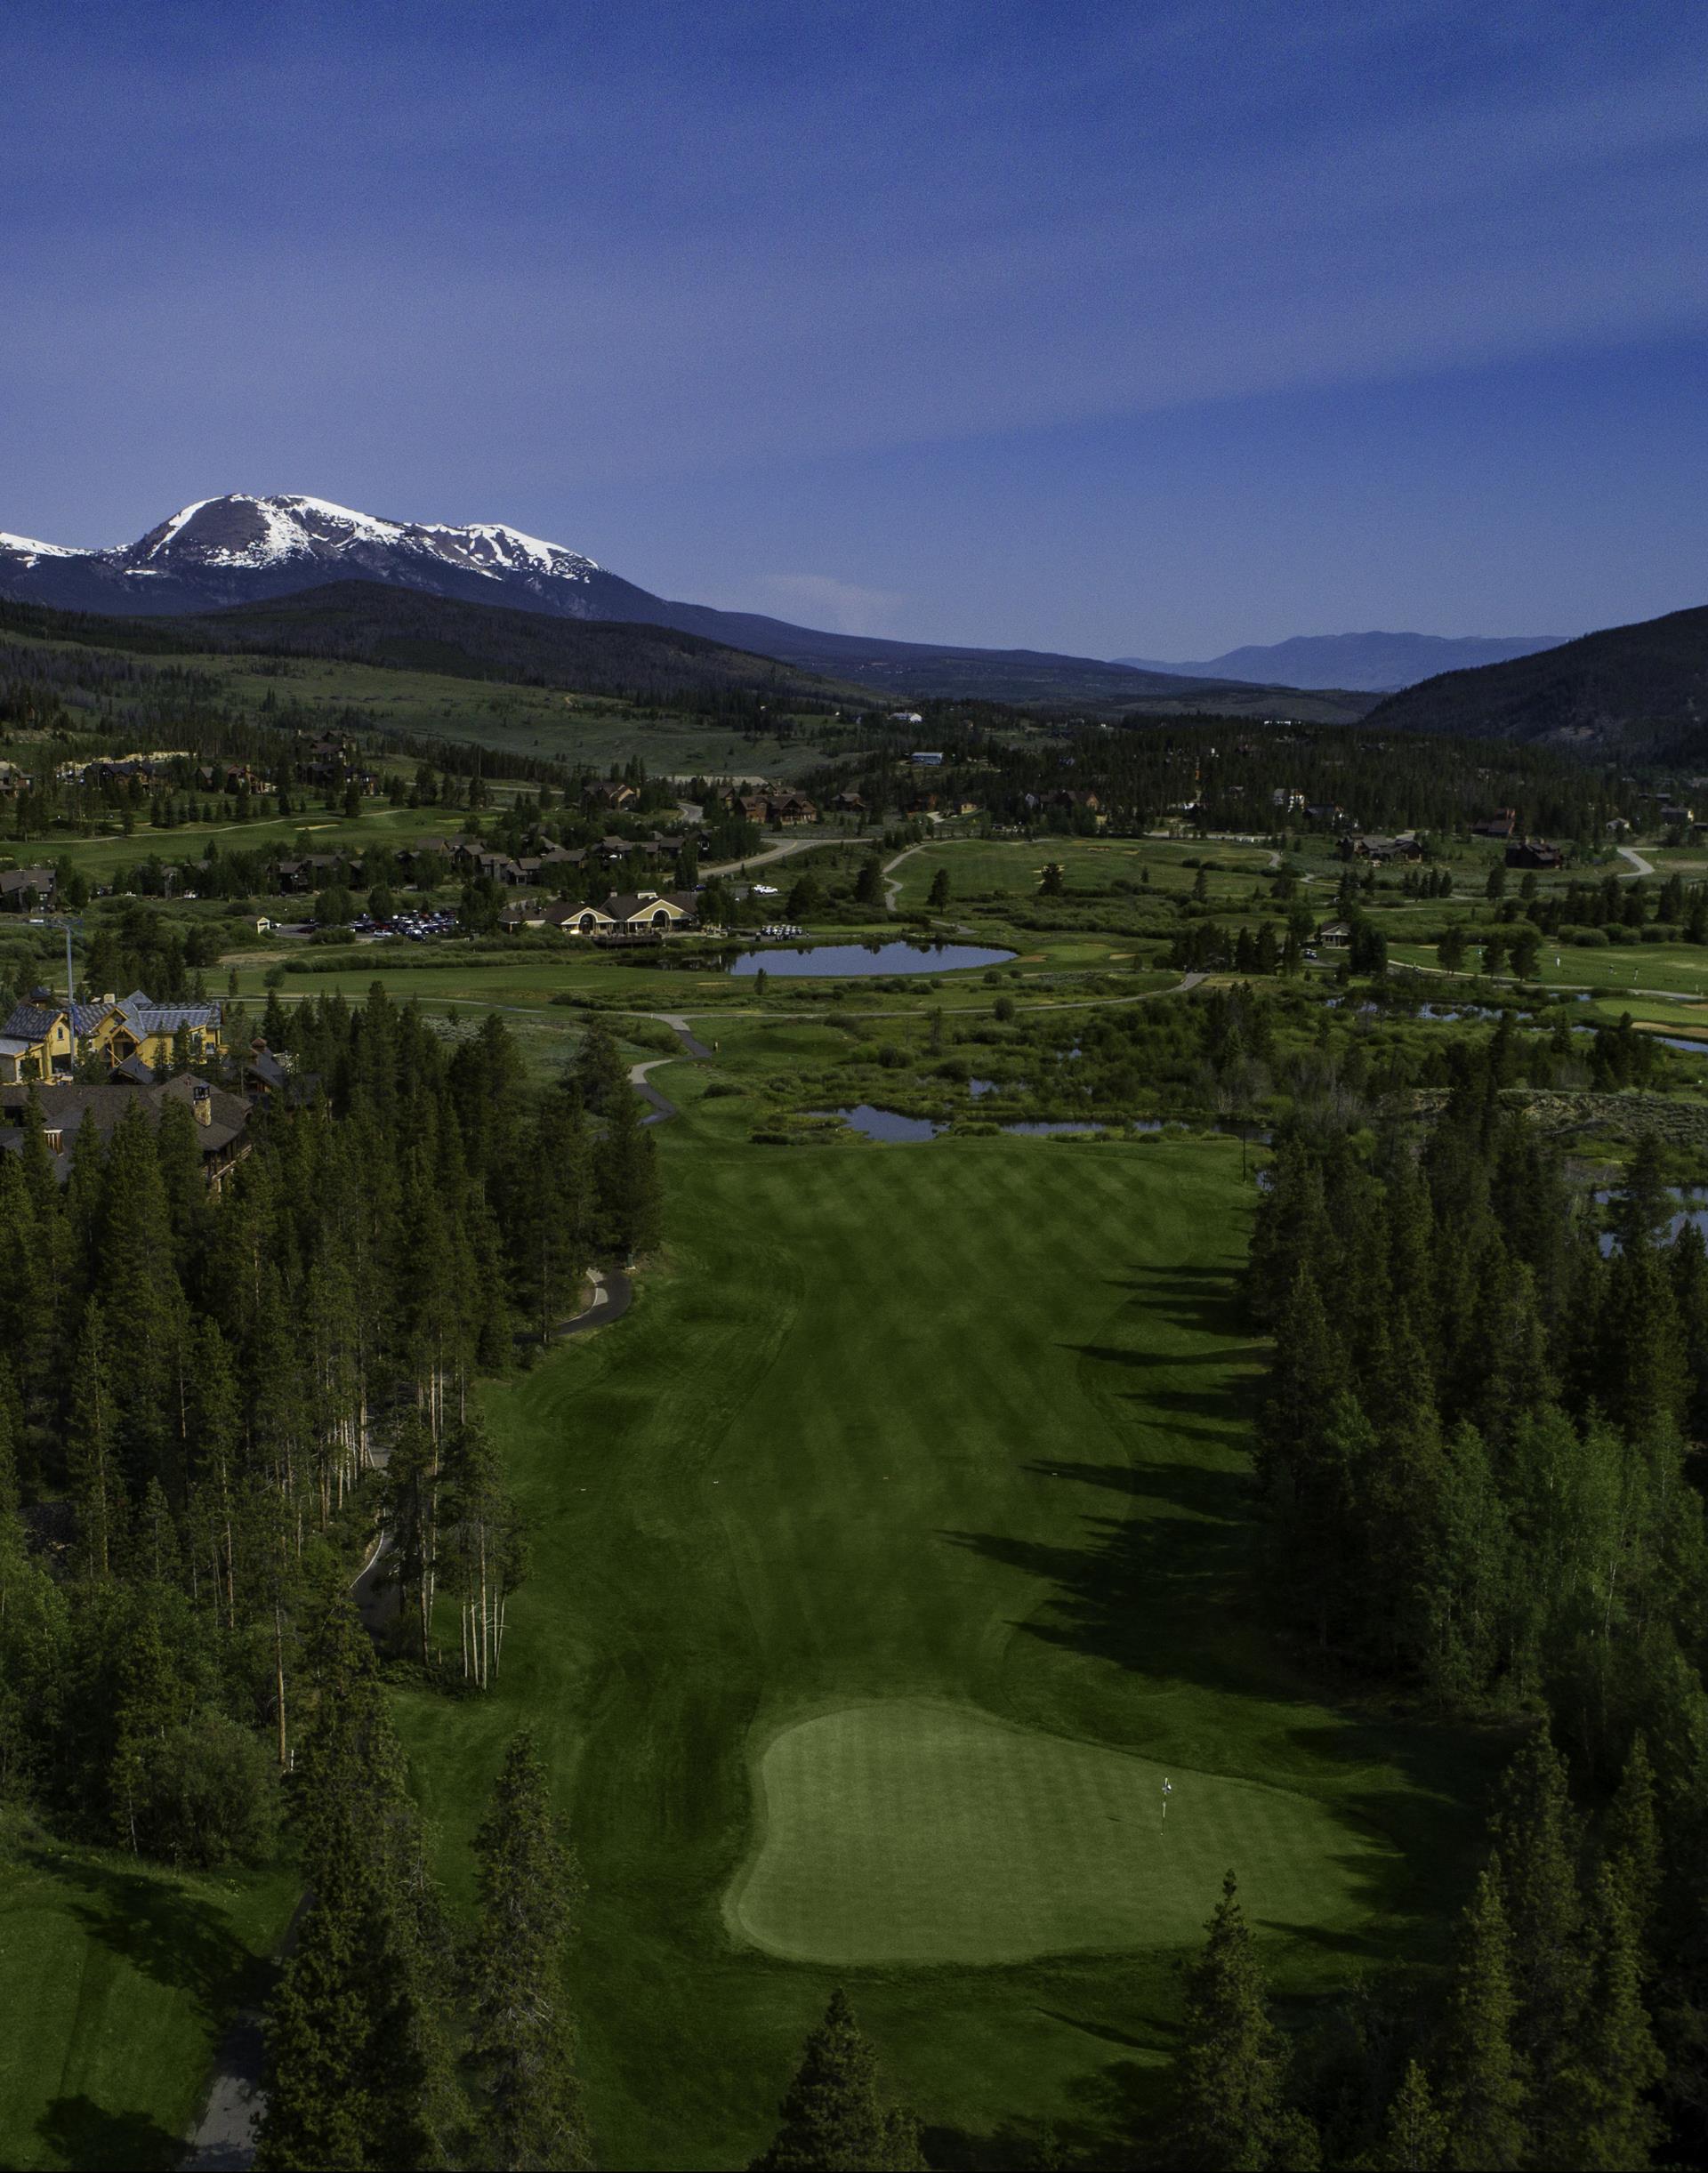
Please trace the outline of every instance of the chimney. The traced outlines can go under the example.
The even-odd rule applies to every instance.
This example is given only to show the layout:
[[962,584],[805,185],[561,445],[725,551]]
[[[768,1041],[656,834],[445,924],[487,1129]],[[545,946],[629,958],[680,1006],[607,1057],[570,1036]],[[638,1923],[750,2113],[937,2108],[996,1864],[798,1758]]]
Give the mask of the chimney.
[[213,1115],[212,1107],[212,1090],[205,1082],[197,1082],[192,1086],[191,1098],[192,1114],[198,1123],[205,1126],[211,1125]]

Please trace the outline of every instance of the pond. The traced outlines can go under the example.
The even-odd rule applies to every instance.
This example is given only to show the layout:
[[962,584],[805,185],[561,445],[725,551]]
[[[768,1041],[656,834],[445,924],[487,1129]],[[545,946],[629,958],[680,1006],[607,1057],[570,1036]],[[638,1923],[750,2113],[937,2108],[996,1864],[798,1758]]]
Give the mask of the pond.
[[[1708,1241],[1708,1187],[1694,1186],[1672,1186],[1666,1188],[1672,1198],[1680,1203],[1680,1209],[1671,1219],[1661,1242],[1668,1244],[1677,1239],[1688,1223]],[[1618,1245],[1615,1233],[1604,1230],[1599,1236],[1599,1247],[1603,1258],[1610,1257]],[[1604,1209],[1620,1195],[1612,1190],[1598,1190],[1591,1195],[1596,1204]]]
[[1012,950],[955,944],[919,945],[894,939],[879,945],[834,944],[793,948],[770,947],[741,953],[728,968],[732,976],[751,978],[762,970],[769,978],[828,977],[850,978],[901,974],[924,974],[989,967],[1008,962],[1017,955]]
[[998,1091],[999,1082],[988,1079],[971,1077],[967,1082],[971,1095],[976,1099]]
[[1062,1135],[1089,1135],[1105,1132],[1110,1128],[1103,1123],[1088,1121],[1022,1121],[1004,1124],[1001,1128],[1003,1132],[1013,1136],[1032,1137]]
[[807,1112],[818,1118],[834,1117],[866,1138],[884,1143],[922,1143],[932,1139],[946,1127],[930,1120],[911,1118],[890,1110],[862,1103],[854,1107]]

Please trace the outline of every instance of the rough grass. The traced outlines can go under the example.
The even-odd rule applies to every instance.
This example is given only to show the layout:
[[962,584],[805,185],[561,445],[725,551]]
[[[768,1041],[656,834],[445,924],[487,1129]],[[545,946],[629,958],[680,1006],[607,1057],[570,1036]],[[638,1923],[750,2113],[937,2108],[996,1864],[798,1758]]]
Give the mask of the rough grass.
[[[512,1601],[502,1686],[478,1705],[409,1694],[399,1705],[455,1894],[467,1898],[465,1843],[511,1733],[526,1720],[540,1730],[589,1879],[573,1982],[593,2118],[604,2161],[630,2167],[744,2164],[762,2143],[804,2031],[842,1977],[900,2089],[965,2153],[1049,2119],[1076,2148],[1110,2151],[1171,2040],[1179,1989],[1173,1963],[1213,1904],[1225,1863],[1211,1839],[1152,1927],[1134,1923],[1139,1864],[1091,1839],[1072,1900],[1079,1927],[1118,1949],[970,1970],[936,1934],[936,1959],[827,1966],[769,1955],[731,1934],[725,1902],[756,1837],[753,1757],[794,1724],[835,1711],[922,1700],[1023,1729],[1032,1759],[1088,1745],[1099,1774],[1143,1759],[1233,1783],[1213,1815],[1254,1893],[1269,1967],[1289,1991],[1341,1983],[1358,1959],[1421,1950],[1474,1824],[1460,1810],[1474,1783],[1457,1748],[1330,1710],[1284,1666],[1245,1606],[1250,1524],[1245,1402],[1257,1358],[1235,1286],[1252,1199],[1229,1142],[1055,1147],[995,1139],[886,1149],[750,1147],[741,1101],[697,1101],[710,1067],[669,1066],[657,1079],[688,1114],[658,1135],[669,1187],[669,1250],[625,1320],[490,1397],[489,1413],[534,1524],[532,1578]],[[1241,1831],[1231,1806],[1276,1790],[1292,1823]],[[944,1883],[975,1875],[942,1857]]]
[[1245,1910],[1261,1924],[1323,1928],[1357,1923],[1389,1866],[1383,1843],[1349,1834],[1319,1799],[1156,1761],[995,1721],[973,1708],[899,1699],[846,1708],[786,1728],[765,1750],[756,1777],[762,1841],[732,1890],[728,1910],[734,1928],[759,1948],[795,1960],[834,1964],[1007,1962],[1070,1951],[1132,1949],[1189,1942],[1224,1869],[1241,1865]]
[[254,1985],[259,1957],[270,1951],[292,1904],[288,1879],[188,1877],[141,1866],[111,1854],[7,1837],[0,1861],[0,2166],[20,2169],[173,2167],[181,2159],[185,2130],[198,2109],[222,2024]]

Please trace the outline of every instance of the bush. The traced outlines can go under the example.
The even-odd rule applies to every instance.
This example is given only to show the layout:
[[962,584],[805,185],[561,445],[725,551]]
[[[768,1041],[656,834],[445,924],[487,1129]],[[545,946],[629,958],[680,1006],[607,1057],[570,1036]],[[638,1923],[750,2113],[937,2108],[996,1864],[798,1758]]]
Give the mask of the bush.
[[1606,930],[1599,929],[1583,929],[1572,938],[1575,947],[1589,948],[1597,947],[1608,947],[1609,938]]
[[217,1711],[202,1711],[190,1721],[170,1729],[149,1749],[142,1784],[143,1799],[139,1823],[152,1854],[200,1869],[265,1863],[276,1850],[279,1810],[277,1769],[268,1750],[250,1731]]

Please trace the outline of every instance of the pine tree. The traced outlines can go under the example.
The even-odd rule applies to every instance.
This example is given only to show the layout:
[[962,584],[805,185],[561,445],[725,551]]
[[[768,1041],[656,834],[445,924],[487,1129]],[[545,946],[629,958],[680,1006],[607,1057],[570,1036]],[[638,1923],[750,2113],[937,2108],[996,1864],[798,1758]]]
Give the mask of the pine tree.
[[609,1107],[606,1131],[595,1151],[597,1187],[606,1243],[619,1258],[628,1260],[657,1245],[661,1235],[662,1194],[654,1140],[643,1123],[638,1099],[626,1087]]
[[1583,1912],[1575,1871],[1582,1844],[1578,1821],[1569,1800],[1564,1764],[1543,1725],[1534,1731],[1507,1768],[1493,1826],[1503,1868],[1503,1898],[1510,1936],[1511,1984],[1516,2007],[1511,2037],[1532,2092],[1531,2126],[1538,2137],[1554,2135],[1562,2106],[1556,2082],[1578,2027],[1587,1987],[1582,1941]]
[[1455,2173],[1505,2173],[1523,2162],[1527,2138],[1524,2123],[1525,2076],[1511,2038],[1518,2008],[1511,1982],[1511,1942],[1502,1895],[1499,1858],[1482,1874],[1462,1920],[1454,1977],[1443,2036],[1442,2072],[1446,2088],[1446,2164]]
[[1402,2080],[1389,2108],[1378,2161],[1384,2173],[1436,2173],[1446,2160],[1447,2125],[1437,2105],[1426,2075],[1416,2058],[1408,2062]]
[[1253,2173],[1269,2165],[1285,2124],[1282,2043],[1267,2010],[1266,1992],[1253,1939],[1237,1899],[1237,1879],[1230,1869],[1209,1925],[1207,1944],[1187,1978],[1180,2046],[1174,2061],[1176,2110],[1173,2162],[1211,2173]]
[[324,1598],[307,1669],[314,1714],[289,1781],[289,1814],[310,1900],[267,2019],[266,2105],[258,2138],[256,2167],[271,2169],[444,2165],[451,2161],[466,2114],[454,2085],[443,2008],[444,1935],[396,1737],[366,1637],[346,1597],[338,1591]]
[[779,2107],[781,2125],[767,2151],[753,2161],[752,2173],[911,2173],[922,2167],[915,2125],[909,2115],[886,2105],[881,2092],[875,2051],[858,2026],[844,1992],[839,1988],[833,1993],[822,2023],[808,2035],[800,2066]]
[[469,2061],[484,2100],[480,2162],[500,2169],[579,2169],[592,2163],[575,2065],[575,2026],[561,2003],[564,1953],[581,1885],[574,1855],[552,1811],[546,1776],[531,1734],[514,1737],[474,1841],[480,1919],[468,1949],[466,1976],[471,2020]]
[[1585,2169],[1587,2173],[1642,2173],[1663,2139],[1664,2124],[1648,2100],[1665,2072],[1642,2001],[1639,1944],[1615,1871],[1605,1864],[1598,1876],[1592,1907],[1593,1971],[1575,2057],[1564,2068],[1559,2130],[1567,2154],[1557,2161]]
[[1640,1950],[1648,1937],[1662,1892],[1664,1860],[1656,1809],[1655,1776],[1644,1734],[1640,1729],[1631,1741],[1618,1790],[1608,1810],[1603,1838],[1604,1860],[1616,1878]]
[[78,1556],[85,1577],[101,1581],[114,1573],[126,1525],[127,1508],[115,1453],[115,1402],[106,1324],[100,1303],[93,1299],[86,1308],[74,1366],[68,1439],[68,1459],[78,1514]]

